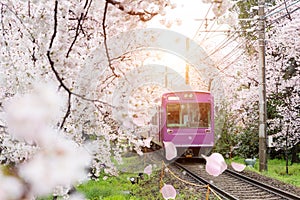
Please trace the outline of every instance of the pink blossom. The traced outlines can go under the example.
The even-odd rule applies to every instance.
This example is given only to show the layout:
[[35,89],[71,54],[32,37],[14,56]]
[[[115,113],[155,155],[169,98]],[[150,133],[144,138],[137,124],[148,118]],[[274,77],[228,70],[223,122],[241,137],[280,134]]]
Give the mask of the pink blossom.
[[44,140],[42,145],[41,151],[38,153],[31,159],[19,166],[19,175],[27,182],[31,184],[32,190],[35,195],[44,195],[51,194],[57,186],[69,186],[73,184],[83,180],[87,178],[87,174],[86,167],[90,164],[91,158],[88,152],[84,148],[76,146],[76,143],[71,140],[68,140],[58,135],[57,136],[54,131],[51,135],[48,136],[48,140]]
[[165,147],[165,155],[167,160],[171,160],[177,156],[177,150],[174,144],[175,143],[169,142],[163,142]]
[[231,165],[233,168],[235,170],[239,172],[243,171],[245,169],[246,165],[238,163],[232,162]]
[[161,192],[163,196],[164,199],[175,199],[176,195],[176,191],[174,187],[171,185],[167,184],[163,186],[161,190]]
[[227,165],[223,157],[220,153],[213,153],[212,155],[207,157],[208,156],[202,155],[206,160],[206,169],[207,173],[213,176],[218,176],[224,172],[227,169]]
[[144,172],[146,174],[149,176],[151,175],[152,171],[152,165],[147,165],[149,166],[145,167]]

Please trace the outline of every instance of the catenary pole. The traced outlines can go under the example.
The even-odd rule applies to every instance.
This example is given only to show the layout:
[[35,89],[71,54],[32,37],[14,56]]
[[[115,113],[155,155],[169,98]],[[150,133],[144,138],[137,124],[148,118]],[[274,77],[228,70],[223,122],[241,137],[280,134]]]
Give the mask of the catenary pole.
[[265,0],[258,0],[258,4],[259,8],[258,10],[259,20],[258,25],[259,29],[258,33],[259,55],[259,171],[267,171],[267,147],[266,140],[267,136],[266,131],[266,120],[267,116],[266,109],[266,93],[265,62],[265,14],[264,10],[265,4]]
[[[185,79],[186,85],[189,85],[190,83],[190,81],[189,78],[190,80],[189,75],[189,66],[188,62],[186,62],[185,71]],[[188,56],[190,45],[190,39],[188,38],[186,38],[186,53]]]

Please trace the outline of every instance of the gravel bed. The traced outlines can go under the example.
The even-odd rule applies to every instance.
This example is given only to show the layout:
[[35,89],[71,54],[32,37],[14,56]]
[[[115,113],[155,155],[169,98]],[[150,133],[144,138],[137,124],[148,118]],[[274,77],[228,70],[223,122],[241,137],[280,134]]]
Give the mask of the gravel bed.
[[244,171],[240,173],[246,176],[250,177],[259,181],[267,184],[281,189],[282,190],[287,191],[289,192],[300,196],[300,187],[297,187],[272,178],[259,174],[258,173],[247,170]]

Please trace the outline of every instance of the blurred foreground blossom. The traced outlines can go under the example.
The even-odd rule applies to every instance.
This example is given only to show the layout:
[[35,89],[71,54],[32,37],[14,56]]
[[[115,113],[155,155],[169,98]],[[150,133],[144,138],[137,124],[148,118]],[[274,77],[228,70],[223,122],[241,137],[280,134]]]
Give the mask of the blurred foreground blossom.
[[233,168],[235,170],[239,172],[243,171],[245,169],[246,165],[238,163],[232,162],[231,165]]
[[167,160],[171,160],[177,156],[177,150],[174,144],[175,143],[169,142],[163,142],[165,147],[165,152],[166,156],[165,154]]
[[175,199],[176,197],[176,191],[174,187],[171,185],[167,184],[163,186],[161,190],[161,192],[163,196],[164,199]]
[[13,98],[8,101],[5,105],[6,116],[8,128],[9,133],[15,138],[21,141],[25,141],[29,143],[35,143],[42,136],[44,129],[48,127],[55,120],[56,120],[60,113],[60,105],[62,101],[55,91],[55,89],[50,85],[39,85],[30,93],[23,95],[17,95]]
[[56,186],[70,186],[73,184],[78,183],[78,181],[82,181],[87,178],[87,172],[86,170],[90,163],[91,158],[87,151],[83,147],[79,147],[72,141],[59,136],[58,134],[52,134],[48,139],[47,146],[45,142],[44,145],[40,152],[35,155],[34,157],[23,164],[19,168],[19,174],[24,180],[30,184],[34,194],[37,195],[44,195],[52,193]]
[[220,153],[213,153],[212,155],[207,157],[208,156],[202,155],[202,157],[206,159],[206,169],[207,173],[213,176],[218,176],[224,172],[227,168],[227,165],[223,157]]
[[[10,179],[6,178],[11,181],[6,184],[15,189],[14,194],[18,195],[17,189],[19,185],[26,188],[21,195],[31,196],[35,197],[45,195],[52,194],[57,187],[63,187],[70,188],[72,185],[84,180],[89,176],[87,170],[90,165],[92,159],[91,155],[83,145],[80,146],[72,140],[63,136],[63,133],[53,128],[53,124],[57,123],[57,117],[60,113],[60,107],[61,101],[55,89],[48,85],[44,86],[40,85],[35,87],[31,93],[14,97],[5,105],[5,109],[7,117],[8,132],[17,139],[32,144],[36,147],[36,153],[27,157],[20,165],[16,166],[15,175],[23,181],[17,182],[18,179]],[[0,199],[15,199],[9,197],[1,198],[1,187],[0,189]],[[7,196],[10,192],[4,190]],[[1,184],[3,182],[1,178]]]
[[0,198],[1,200],[5,200],[7,199],[12,200],[21,199],[21,197],[24,191],[23,191],[24,189],[22,184],[17,178],[10,176],[5,176],[0,172]]

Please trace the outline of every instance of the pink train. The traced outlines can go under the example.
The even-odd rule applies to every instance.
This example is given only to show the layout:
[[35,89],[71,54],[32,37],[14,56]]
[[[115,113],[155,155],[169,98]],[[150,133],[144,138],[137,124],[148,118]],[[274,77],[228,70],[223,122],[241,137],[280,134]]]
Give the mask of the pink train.
[[198,91],[183,91],[181,92],[172,92],[163,94],[160,108],[159,108],[157,113],[153,118],[152,123],[153,125],[157,124],[156,130],[151,132],[157,134],[152,135],[153,139],[152,141],[160,146],[164,146],[164,142],[172,142],[175,146],[177,150],[177,157],[199,157],[203,154],[208,154],[214,146],[214,106],[213,97],[210,92]]

